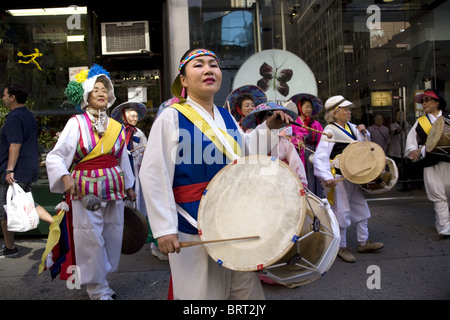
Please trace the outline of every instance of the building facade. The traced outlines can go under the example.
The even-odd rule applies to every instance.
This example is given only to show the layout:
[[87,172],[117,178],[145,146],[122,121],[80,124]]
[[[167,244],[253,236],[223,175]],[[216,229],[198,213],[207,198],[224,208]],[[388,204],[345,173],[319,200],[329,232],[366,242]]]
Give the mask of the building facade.
[[[25,84],[30,90],[29,108],[37,115],[44,133],[52,135],[62,128],[68,117],[77,112],[66,100],[63,92],[72,76],[82,68],[97,62],[108,70],[114,83],[117,100],[116,105],[129,100],[140,101],[146,104],[149,111],[146,120],[140,124],[148,133],[159,105],[171,97],[170,86],[176,75],[180,56],[191,47],[205,47],[215,51],[219,58],[224,76],[222,88],[216,97],[216,105],[222,106],[228,94],[233,90],[239,70],[250,57],[262,51],[277,49],[293,53],[311,69],[317,88],[317,95],[324,101],[332,95],[341,94],[355,103],[354,120],[370,125],[375,114],[382,113],[386,124],[390,123],[396,110],[404,110],[403,120],[412,123],[422,111],[421,106],[413,102],[414,95],[422,90],[433,87],[439,89],[448,100],[450,96],[449,80],[450,76],[450,21],[447,17],[450,12],[450,1],[305,0],[157,0],[114,4],[82,1],[41,1],[38,7],[35,2],[24,0],[17,4],[8,2],[0,4],[0,83],[17,82]],[[302,91],[302,87],[289,94],[286,98]]]

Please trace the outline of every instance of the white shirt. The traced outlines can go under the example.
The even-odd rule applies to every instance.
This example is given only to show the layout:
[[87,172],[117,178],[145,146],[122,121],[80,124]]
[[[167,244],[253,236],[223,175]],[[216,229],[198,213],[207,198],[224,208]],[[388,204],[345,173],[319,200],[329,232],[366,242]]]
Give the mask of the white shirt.
[[[330,156],[332,151],[335,144],[334,142],[328,141],[324,138],[325,136],[323,135],[316,149],[315,153],[313,157],[314,171],[315,176],[324,181],[334,179],[334,178],[331,172],[330,160]],[[356,133],[357,141],[365,141],[365,137],[357,128],[357,126],[351,123],[347,122],[351,128],[352,132]],[[334,133],[329,125],[324,128],[324,132],[329,133]],[[366,135],[368,140],[370,141],[370,134],[366,129]]]
[[[416,120],[416,121],[409,132],[407,136],[405,148],[405,156],[408,157],[411,151],[419,149],[419,146],[417,140],[417,134],[416,129],[418,124],[418,120]],[[442,112],[440,109],[439,112],[437,116],[436,117],[431,114],[427,114],[429,119],[432,125],[441,115],[442,117]],[[422,148],[421,149],[421,153],[422,157],[425,157],[426,152],[426,148],[424,147]]]
[[[64,175],[70,174],[69,169],[72,164],[80,137],[80,132],[78,122],[73,116],[68,121],[65,127],[61,133],[55,146],[51,152],[46,156],[46,164],[50,189],[53,193],[64,193],[64,185],[61,179]],[[124,173],[125,189],[132,188],[134,181],[134,177],[126,150],[126,146],[125,146],[118,163]]]

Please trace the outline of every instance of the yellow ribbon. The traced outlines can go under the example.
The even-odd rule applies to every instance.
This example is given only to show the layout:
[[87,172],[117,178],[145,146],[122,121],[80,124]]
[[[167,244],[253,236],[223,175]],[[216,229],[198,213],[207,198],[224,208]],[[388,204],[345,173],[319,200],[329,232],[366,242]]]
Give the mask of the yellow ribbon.
[[[230,161],[234,161],[234,157],[229,153],[221,142],[217,137],[214,131],[211,127],[206,121],[195,109],[190,106],[186,104],[175,104],[170,107],[175,108],[185,116],[204,134],[214,143],[218,150],[222,152]],[[235,139],[225,131],[219,128],[219,129],[233,149],[234,153],[240,157],[241,155],[241,150],[239,145]]]
[[122,124],[121,124],[115,120],[110,118],[108,126],[106,131],[104,135],[89,154],[80,161],[80,163],[90,160],[102,155],[109,153],[113,147],[122,129]]
[[50,252],[58,243],[61,235],[60,224],[65,214],[65,210],[60,210],[57,215],[53,216],[53,220],[51,224],[50,224],[48,237],[46,247],[41,259],[41,263],[38,270],[38,275],[42,273],[44,269],[45,265],[45,262]]
[[418,118],[418,121],[420,125],[426,134],[428,135],[428,134],[432,127],[432,125],[429,120],[427,116],[422,116]]

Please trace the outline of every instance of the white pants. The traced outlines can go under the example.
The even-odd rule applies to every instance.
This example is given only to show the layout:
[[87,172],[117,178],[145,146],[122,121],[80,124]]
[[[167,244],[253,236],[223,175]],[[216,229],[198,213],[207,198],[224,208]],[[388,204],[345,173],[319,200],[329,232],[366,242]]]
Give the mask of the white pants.
[[[182,248],[180,253],[169,254],[169,260],[171,269],[172,277],[174,299],[191,300],[263,300],[265,297],[257,272],[245,272],[233,271],[218,265],[208,254],[202,245]],[[179,233],[179,241],[196,241],[200,240],[198,235]]]
[[450,163],[446,162],[440,162],[433,166],[424,168],[424,182],[428,199],[434,203],[434,208],[436,216],[436,228],[439,234],[446,235],[450,235],[450,215],[449,210],[450,188]]
[[[356,223],[356,234],[358,243],[365,243],[369,236],[368,227],[368,220],[370,217],[370,211],[362,191],[357,185],[346,180],[342,180],[336,185],[333,200],[333,204],[331,207],[336,216],[339,225],[341,238],[340,243],[340,247],[346,247],[346,230],[352,223]],[[336,175],[336,180],[341,178],[344,176]]]
[[86,284],[87,291],[91,299],[97,299],[106,293],[109,287],[106,277],[111,272],[117,271],[120,259],[123,233],[124,215],[124,205],[122,200],[103,202],[101,208],[95,211],[90,211],[84,208],[79,200],[72,201],[73,221],[76,263],[80,271],[80,279],[82,284]]

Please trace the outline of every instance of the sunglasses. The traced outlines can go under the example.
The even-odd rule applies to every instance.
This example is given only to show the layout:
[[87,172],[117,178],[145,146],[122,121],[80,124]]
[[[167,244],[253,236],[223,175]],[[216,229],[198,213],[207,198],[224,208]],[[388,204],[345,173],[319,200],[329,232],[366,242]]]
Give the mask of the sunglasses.
[[424,102],[428,102],[436,99],[432,98],[433,97],[424,97],[422,100],[422,104]]

